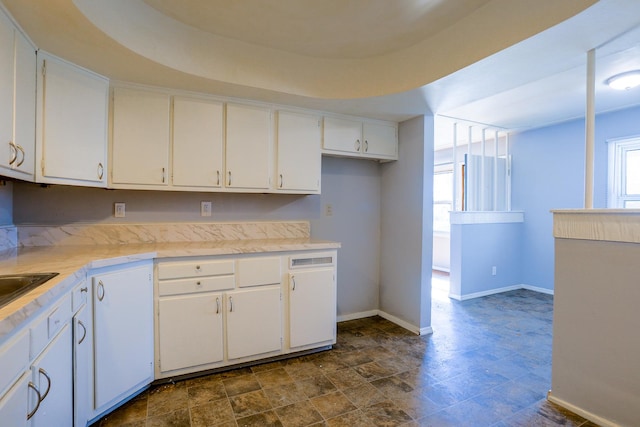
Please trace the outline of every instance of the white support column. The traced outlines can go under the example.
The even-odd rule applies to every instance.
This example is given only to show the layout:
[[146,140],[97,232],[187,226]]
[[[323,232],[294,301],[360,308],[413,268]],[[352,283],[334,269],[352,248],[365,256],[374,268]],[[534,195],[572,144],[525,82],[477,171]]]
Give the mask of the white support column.
[[593,209],[594,177],[594,156],[595,134],[595,49],[590,49],[587,54],[587,79],[586,90],[587,94],[586,101],[586,128],[585,182],[585,192],[584,207],[587,209]]
[[486,147],[486,128],[482,128],[481,145],[481,166],[480,171],[481,175],[480,180],[480,211],[486,211],[487,207],[485,204],[486,182],[486,169],[485,165]]
[[498,130],[495,130],[494,137],[494,161],[493,166],[494,164],[493,179],[493,211],[498,211],[498,145],[499,137]]
[[457,192],[458,186],[457,181],[458,183],[457,156],[457,122],[453,124],[453,146],[452,151],[453,161],[452,159],[453,165],[453,197],[452,210],[457,212]]
[[507,132],[505,136],[505,150],[506,166],[505,175],[506,173],[505,180],[505,190],[506,210],[511,212],[511,168],[510,145],[510,137],[509,139],[510,134]]

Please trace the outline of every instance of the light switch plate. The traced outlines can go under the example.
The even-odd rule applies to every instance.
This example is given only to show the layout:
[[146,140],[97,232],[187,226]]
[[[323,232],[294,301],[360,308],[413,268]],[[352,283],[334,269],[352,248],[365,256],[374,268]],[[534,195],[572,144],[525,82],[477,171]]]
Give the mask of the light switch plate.
[[125,203],[121,202],[117,202],[115,203],[114,204],[114,217],[118,218],[122,218],[126,216],[125,205]]

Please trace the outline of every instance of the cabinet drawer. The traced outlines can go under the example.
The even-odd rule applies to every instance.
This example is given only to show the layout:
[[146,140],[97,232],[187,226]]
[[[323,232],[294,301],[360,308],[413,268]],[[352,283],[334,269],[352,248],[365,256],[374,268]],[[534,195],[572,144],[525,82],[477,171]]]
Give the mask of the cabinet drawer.
[[265,257],[263,258],[250,258],[238,260],[238,287],[244,287],[266,285],[279,284],[281,281],[280,257]]
[[191,278],[161,281],[159,283],[159,295],[163,296],[202,292],[217,291],[231,289],[233,289],[235,285],[235,278],[232,274],[227,276],[219,276],[196,278]]
[[234,260],[219,261],[206,260],[202,261],[174,262],[158,263],[158,280],[205,276],[229,275],[234,273]]
[[83,306],[86,304],[87,300],[88,288],[86,282],[84,282],[75,288],[72,293],[72,312],[75,313]]
[[27,367],[29,359],[29,336],[27,331],[22,331],[19,335],[3,345],[0,349],[0,396],[7,390]]
[[45,348],[48,343],[72,317],[72,299],[69,293],[64,299],[45,315],[36,320],[30,330],[30,358],[33,359]]

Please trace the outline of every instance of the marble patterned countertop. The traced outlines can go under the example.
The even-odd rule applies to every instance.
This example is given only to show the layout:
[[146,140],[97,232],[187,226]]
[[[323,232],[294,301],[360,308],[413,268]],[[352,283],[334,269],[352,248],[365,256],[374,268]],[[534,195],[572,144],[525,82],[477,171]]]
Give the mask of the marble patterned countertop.
[[0,252],[0,274],[10,274],[56,272],[60,274],[0,309],[0,342],[9,335],[26,320],[76,285],[80,280],[84,279],[89,270],[136,261],[163,258],[224,255],[311,250],[332,250],[340,247],[340,243],[328,241],[313,240],[308,237],[291,237],[285,238],[250,239],[183,242],[162,242],[114,244],[27,246],[8,249]]

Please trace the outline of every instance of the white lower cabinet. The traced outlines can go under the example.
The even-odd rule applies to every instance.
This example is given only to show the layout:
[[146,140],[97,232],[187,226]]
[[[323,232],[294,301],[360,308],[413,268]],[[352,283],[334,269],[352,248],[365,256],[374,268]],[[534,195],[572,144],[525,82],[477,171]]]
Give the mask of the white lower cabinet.
[[227,353],[229,359],[237,359],[280,351],[282,347],[281,338],[282,319],[281,296],[281,289],[279,285],[260,288],[241,290],[227,293]]
[[290,347],[301,347],[329,341],[335,342],[336,332],[336,289],[333,268],[322,268],[296,271],[289,274],[289,309],[290,319],[289,323]]
[[223,348],[224,337],[223,322],[223,295],[219,293],[198,293],[191,295],[184,295],[172,296],[160,299],[158,308],[159,354],[158,367],[160,371],[167,372],[189,367],[201,366],[222,361],[224,357]]
[[92,403],[92,368],[93,364],[92,339],[93,334],[91,316],[91,305],[85,304],[75,315],[73,319],[73,368],[74,390],[73,403],[74,401],[74,426],[86,426],[87,422],[91,417]]
[[44,426],[73,426],[73,383],[72,360],[72,338],[71,327],[68,323],[57,336],[34,362],[31,367],[32,373],[32,382],[39,391],[39,406],[37,402],[38,396],[32,393],[29,407],[38,407],[31,419],[31,427]]
[[[35,387],[31,381],[31,377],[30,372],[24,372],[17,382],[0,398],[0,424],[15,427],[26,427],[28,424],[28,414],[33,410],[29,407],[28,403],[37,398]],[[33,394],[33,399],[29,398],[29,394]]]
[[152,265],[151,261],[92,275],[94,316],[93,321],[94,337],[94,415],[98,415],[147,385],[153,380],[153,300]]

